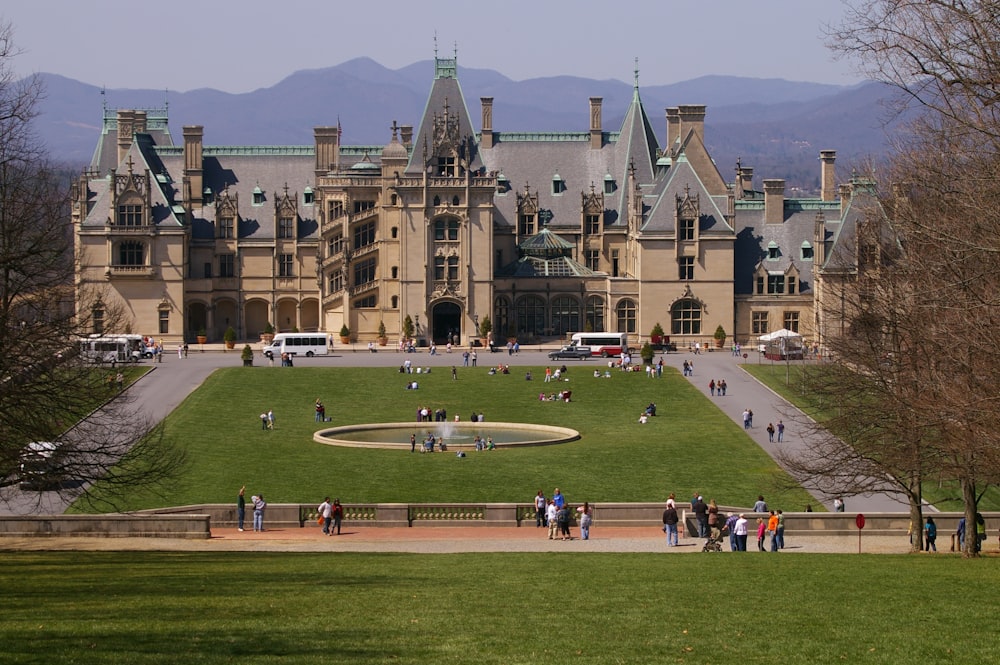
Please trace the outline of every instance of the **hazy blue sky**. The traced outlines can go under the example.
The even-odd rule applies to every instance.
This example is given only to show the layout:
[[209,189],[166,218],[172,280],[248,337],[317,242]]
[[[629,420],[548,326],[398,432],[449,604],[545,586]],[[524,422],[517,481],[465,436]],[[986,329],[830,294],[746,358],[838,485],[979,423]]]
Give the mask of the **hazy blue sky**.
[[631,81],[634,57],[638,57],[641,85],[670,83],[709,74],[725,74],[842,84],[858,81],[849,62],[836,62],[824,44],[823,25],[837,22],[844,12],[840,0],[593,0],[549,1],[416,0],[408,3],[391,0],[173,0],[164,3],[141,0],[6,0],[0,8],[0,19],[13,25],[17,45],[25,52],[13,62],[17,73],[50,72],[109,88],[144,88],[182,91],[206,87],[237,93],[270,86],[296,70],[327,67],[365,55],[392,69],[433,57],[435,31],[441,56],[451,56],[457,43],[460,66],[493,69],[515,80],[564,74]]

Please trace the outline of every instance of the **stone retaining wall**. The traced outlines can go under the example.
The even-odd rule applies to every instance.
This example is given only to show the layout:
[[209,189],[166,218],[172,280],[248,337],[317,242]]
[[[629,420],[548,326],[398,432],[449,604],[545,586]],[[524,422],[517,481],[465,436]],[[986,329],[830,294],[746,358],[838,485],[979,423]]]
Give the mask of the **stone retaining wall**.
[[0,516],[0,537],[58,537],[77,536],[100,537],[149,537],[207,539],[211,537],[211,517],[204,514],[151,515],[101,514],[94,515],[20,516]]

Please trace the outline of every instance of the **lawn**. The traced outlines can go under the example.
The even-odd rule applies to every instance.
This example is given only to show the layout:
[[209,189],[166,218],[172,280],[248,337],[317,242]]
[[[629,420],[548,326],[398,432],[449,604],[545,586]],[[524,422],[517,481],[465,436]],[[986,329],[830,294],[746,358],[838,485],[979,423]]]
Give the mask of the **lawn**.
[[[694,490],[725,505],[751,506],[758,493],[766,494],[771,505],[800,507],[813,501],[803,490],[779,491],[788,480],[771,459],[737,426],[675,371],[668,368],[660,380],[647,379],[644,374],[615,372],[610,379],[592,377],[593,365],[571,365],[567,382],[543,383],[544,368],[532,367],[536,380],[526,381],[521,367],[516,374],[490,376],[485,368],[459,368],[457,381],[447,371],[405,376],[390,368],[230,368],[217,371],[166,420],[166,434],[186,449],[190,461],[182,476],[152,492],[135,492],[126,509],[232,501],[241,484],[275,502],[316,502],[327,494],[348,502],[529,502],[537,490],[560,486],[571,501],[661,501],[672,491],[685,500]],[[483,413],[486,421],[511,421],[567,426],[579,430],[583,438],[570,444],[475,453],[462,460],[450,454],[420,455],[402,451],[329,447],[313,442],[315,398],[323,400],[333,425],[395,421],[414,422],[417,406],[446,407],[449,420],[456,414],[466,421],[473,411]],[[572,403],[540,401],[538,392],[573,389]],[[276,430],[262,432],[258,415],[269,408],[275,410]],[[641,410],[651,401],[658,405],[658,415],[644,426],[637,423]],[[407,380],[418,378],[420,390],[405,390]]]
[[446,555],[372,554],[49,552],[0,554],[0,588],[4,588],[4,620],[0,625],[5,663],[237,663],[242,664],[344,662],[361,664],[674,663],[842,663],[994,663],[1000,652],[989,623],[1000,607],[995,590],[1000,580],[999,559],[964,560],[952,555],[741,555],[571,554],[567,553]]
[[[783,364],[748,364],[743,366],[750,374],[787,400],[813,417],[822,420],[824,412],[805,392],[803,385],[805,373],[823,371],[823,365],[793,363],[787,367]],[[924,499],[942,511],[963,511],[964,507],[960,486],[954,482],[926,482],[923,486]],[[1000,488],[992,487],[987,489],[979,503],[979,509],[983,511],[993,511],[1000,510]]]

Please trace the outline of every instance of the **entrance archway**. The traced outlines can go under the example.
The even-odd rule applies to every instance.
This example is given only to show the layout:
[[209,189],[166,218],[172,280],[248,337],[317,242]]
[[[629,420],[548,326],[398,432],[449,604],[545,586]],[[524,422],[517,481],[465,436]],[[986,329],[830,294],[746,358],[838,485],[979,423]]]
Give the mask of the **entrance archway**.
[[462,311],[460,306],[453,302],[442,302],[433,306],[431,313],[432,319],[432,325],[431,336],[434,343],[443,345],[447,343],[451,334],[453,343],[458,343],[461,338],[461,325]]

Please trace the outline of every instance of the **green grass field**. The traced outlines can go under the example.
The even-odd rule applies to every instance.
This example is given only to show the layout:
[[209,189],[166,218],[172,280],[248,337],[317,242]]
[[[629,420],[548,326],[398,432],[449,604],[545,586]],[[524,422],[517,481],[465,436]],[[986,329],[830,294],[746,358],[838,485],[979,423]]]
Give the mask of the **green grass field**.
[[[537,490],[560,486],[571,501],[661,501],[672,491],[685,500],[694,490],[725,505],[750,506],[759,492],[767,495],[770,504],[796,511],[813,501],[803,490],[778,491],[787,479],[770,458],[737,426],[675,371],[668,369],[661,380],[650,380],[640,373],[614,373],[611,379],[593,378],[593,366],[570,366],[569,382],[547,384],[540,380],[545,368],[530,368],[537,379],[525,382],[522,367],[517,374],[489,376],[485,368],[459,368],[456,382],[447,369],[408,377],[391,368],[233,368],[218,370],[166,420],[166,434],[186,449],[190,461],[182,476],[155,492],[135,493],[126,509],[208,502],[231,502],[241,484],[275,502],[314,502],[329,494],[347,502],[529,502]],[[313,443],[315,398],[323,400],[334,425],[371,422],[414,421],[417,406],[446,407],[449,418],[483,411],[486,421],[509,421],[567,426],[579,430],[583,438],[570,444],[475,453],[462,460],[450,454],[423,455],[390,450],[337,448]],[[538,393],[572,388],[573,402],[539,402]],[[272,407],[276,415],[276,430],[261,431],[259,414]],[[657,403],[659,414],[644,426],[636,423],[641,412],[650,401]],[[419,391],[404,390],[409,378],[419,378]]]
[[417,664],[710,663],[865,664],[989,663],[1000,654],[991,624],[1000,606],[995,589],[1000,581],[998,559],[963,560],[953,555],[824,555],[486,554],[465,555],[212,553],[57,552],[0,554],[0,586],[4,591],[4,619],[0,626],[5,663],[240,664],[297,663]]

